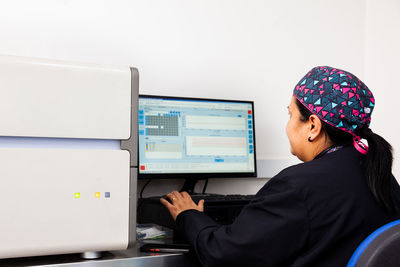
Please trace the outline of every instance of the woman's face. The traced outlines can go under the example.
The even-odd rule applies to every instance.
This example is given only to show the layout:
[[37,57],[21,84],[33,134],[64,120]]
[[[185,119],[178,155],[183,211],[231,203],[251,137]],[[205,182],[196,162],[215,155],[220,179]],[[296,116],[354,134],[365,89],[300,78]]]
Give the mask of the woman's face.
[[289,107],[288,105],[289,120],[286,127],[286,132],[290,143],[291,149],[291,153],[299,158],[300,160],[305,161],[307,157],[306,153],[309,144],[308,143],[309,127],[307,122],[300,121],[301,115],[299,110],[296,104],[296,99],[293,95],[291,101]]

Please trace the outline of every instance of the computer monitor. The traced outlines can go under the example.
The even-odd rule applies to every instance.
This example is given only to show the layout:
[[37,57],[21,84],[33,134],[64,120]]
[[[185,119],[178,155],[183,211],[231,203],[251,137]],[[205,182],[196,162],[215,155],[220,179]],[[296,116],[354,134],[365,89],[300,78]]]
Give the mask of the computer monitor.
[[194,180],[207,178],[238,177],[256,177],[256,160],[254,118],[254,105],[252,101],[223,100],[162,96],[139,95],[138,121],[139,125],[139,178],[184,178]]

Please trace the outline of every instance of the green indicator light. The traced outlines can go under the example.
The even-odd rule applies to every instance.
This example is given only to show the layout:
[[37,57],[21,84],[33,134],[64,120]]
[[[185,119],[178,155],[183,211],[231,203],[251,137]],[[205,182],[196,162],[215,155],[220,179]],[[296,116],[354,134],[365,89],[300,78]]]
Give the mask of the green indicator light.
[[80,198],[80,193],[75,193],[75,198]]

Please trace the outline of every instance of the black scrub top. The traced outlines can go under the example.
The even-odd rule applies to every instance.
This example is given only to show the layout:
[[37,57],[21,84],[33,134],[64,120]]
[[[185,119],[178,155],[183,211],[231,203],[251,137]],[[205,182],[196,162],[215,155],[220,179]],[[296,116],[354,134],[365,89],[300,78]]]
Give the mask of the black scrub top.
[[[195,210],[187,210],[177,216],[177,228],[194,247],[200,262],[205,266],[310,266],[314,267],[345,266],[357,247],[368,235],[381,226],[399,218],[399,213],[388,213],[377,203],[368,187],[362,167],[363,156],[352,147],[345,147],[337,151],[318,156],[312,161],[292,166],[282,171],[262,187],[253,201],[244,208],[232,225],[221,226],[203,213]],[[399,203],[399,186],[393,177],[393,184],[397,203]]]

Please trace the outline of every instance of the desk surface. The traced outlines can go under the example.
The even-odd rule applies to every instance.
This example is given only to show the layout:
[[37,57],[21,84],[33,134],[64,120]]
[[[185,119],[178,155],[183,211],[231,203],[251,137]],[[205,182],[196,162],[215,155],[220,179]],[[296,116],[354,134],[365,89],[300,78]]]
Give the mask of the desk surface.
[[138,244],[135,247],[127,250],[120,251],[104,252],[102,258],[95,260],[85,260],[80,258],[79,254],[54,255],[50,256],[30,257],[25,258],[5,259],[0,259],[0,267],[7,266],[13,266],[17,267],[24,266],[46,266],[53,267],[57,266],[68,267],[117,267],[138,266],[142,267],[149,266],[177,267],[182,266],[200,266],[197,261],[195,256],[191,253],[181,254],[183,253],[165,254],[167,253],[159,254],[140,252]]

